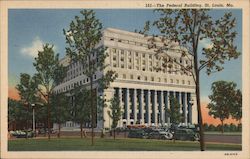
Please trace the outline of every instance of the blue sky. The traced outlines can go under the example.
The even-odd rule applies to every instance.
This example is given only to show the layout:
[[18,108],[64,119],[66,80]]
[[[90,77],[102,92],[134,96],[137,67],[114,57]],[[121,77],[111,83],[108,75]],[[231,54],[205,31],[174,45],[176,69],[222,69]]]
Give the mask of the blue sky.
[[[55,50],[62,58],[65,54],[65,39],[63,33],[63,28],[67,29],[70,23],[74,18],[75,15],[79,15],[80,10],[74,9],[10,9],[8,13],[9,14],[8,21],[8,50],[9,48],[8,57],[9,62],[8,66],[9,86],[14,87],[18,81],[19,73],[27,73],[32,74],[36,71],[33,67],[34,58],[37,54],[37,50],[41,50],[42,44],[47,43],[54,44]],[[146,20],[153,20],[156,18],[156,14],[152,10],[146,9],[99,9],[95,10],[96,16],[103,24],[104,28],[111,27],[131,31],[142,29]],[[224,65],[225,69],[221,72],[207,76],[203,71],[201,74],[201,95],[204,99],[211,93],[210,89],[212,81],[222,80],[233,81],[237,83],[238,86],[241,90],[242,82],[242,67],[241,56],[239,59],[230,61]],[[210,15],[216,19],[222,16],[225,12],[230,11],[232,12],[237,21],[236,31],[238,32],[236,43],[238,50],[241,51],[242,47],[242,13],[240,9],[225,10],[219,9],[217,10],[211,10]],[[210,45],[203,41],[202,46]]]

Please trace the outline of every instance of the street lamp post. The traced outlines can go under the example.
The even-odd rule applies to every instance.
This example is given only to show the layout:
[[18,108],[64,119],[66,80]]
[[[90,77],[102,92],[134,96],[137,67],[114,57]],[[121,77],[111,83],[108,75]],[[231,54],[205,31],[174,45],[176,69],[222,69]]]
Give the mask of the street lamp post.
[[33,132],[35,132],[35,104],[31,104],[33,112]]

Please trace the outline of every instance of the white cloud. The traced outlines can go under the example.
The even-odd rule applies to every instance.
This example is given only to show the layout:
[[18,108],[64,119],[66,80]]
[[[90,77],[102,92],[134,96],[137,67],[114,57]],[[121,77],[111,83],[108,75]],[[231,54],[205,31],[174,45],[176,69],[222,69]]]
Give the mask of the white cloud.
[[[44,42],[39,38],[41,37],[36,36],[38,37],[35,37],[31,43],[32,44],[30,44],[26,47],[22,47],[21,49],[21,53],[26,56],[29,56],[33,58],[38,56],[38,51],[42,51],[43,49],[43,45],[46,43]],[[56,53],[57,48],[55,45],[53,48],[53,49]]]
[[213,47],[213,43],[208,39],[204,38],[206,39],[202,39],[200,42],[201,46],[201,48],[212,48]]
[[38,36],[34,38],[34,39],[29,46],[25,47],[23,47],[21,48],[21,52],[24,56],[25,55],[33,57],[37,57],[38,53],[39,50],[40,52],[43,48],[43,45],[44,43]]

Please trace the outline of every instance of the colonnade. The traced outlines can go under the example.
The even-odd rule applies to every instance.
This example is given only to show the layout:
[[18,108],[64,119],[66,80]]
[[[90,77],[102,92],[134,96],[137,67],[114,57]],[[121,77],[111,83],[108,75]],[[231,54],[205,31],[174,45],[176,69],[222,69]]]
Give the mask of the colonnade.
[[169,113],[165,110],[170,109],[170,97],[175,97],[180,105],[180,112],[182,116],[182,123],[189,124],[187,123],[192,123],[192,115],[191,92],[178,92],[169,90],[154,90],[142,89],[120,88],[114,88],[114,95],[119,97],[120,102],[120,106],[122,110],[122,114],[121,119],[118,124],[119,127],[122,127],[126,125],[130,125],[141,124],[149,126],[156,125],[154,126],[170,124],[171,120]]

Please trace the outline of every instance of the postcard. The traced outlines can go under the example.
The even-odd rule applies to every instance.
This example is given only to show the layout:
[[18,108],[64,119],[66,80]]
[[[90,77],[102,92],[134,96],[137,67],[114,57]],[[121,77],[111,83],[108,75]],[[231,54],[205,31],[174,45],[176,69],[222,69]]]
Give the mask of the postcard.
[[250,137],[249,127],[250,123],[249,116],[250,75],[249,66],[249,1],[245,0],[239,1],[175,1],[157,1],[103,0],[79,1],[49,0],[45,1],[33,0],[14,0],[12,1],[1,1],[1,44],[1,158],[137,158],[233,158],[246,159],[250,157],[249,145]]

